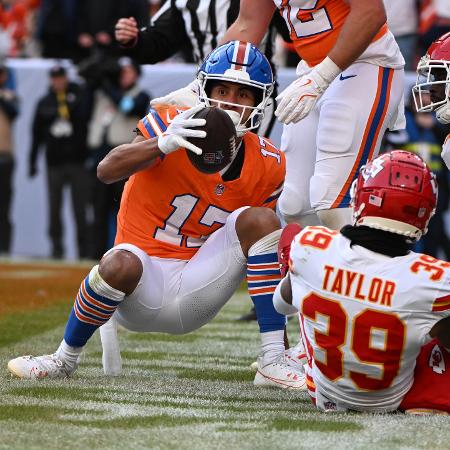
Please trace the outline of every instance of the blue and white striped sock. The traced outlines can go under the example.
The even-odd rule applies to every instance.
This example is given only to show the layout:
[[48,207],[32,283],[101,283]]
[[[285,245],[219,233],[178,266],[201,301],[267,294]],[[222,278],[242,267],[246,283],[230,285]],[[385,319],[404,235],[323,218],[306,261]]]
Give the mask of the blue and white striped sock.
[[261,333],[282,330],[284,331],[286,321],[285,316],[278,313],[275,309],[273,303],[273,295],[277,286],[281,280],[281,276],[277,253],[268,253],[250,256],[248,256],[247,273],[248,290],[253,302],[255,306],[256,314]]
[[281,280],[281,275],[277,252],[277,248],[279,240],[281,234],[281,230],[277,230],[254,243],[249,250],[247,265],[247,272],[248,290],[254,304],[261,335],[261,354],[265,364],[271,362],[284,352],[284,333],[286,322],[286,317],[276,311],[273,302],[273,295],[277,286]]
[[66,326],[64,337],[64,341],[71,347],[83,347],[95,331],[98,328],[109,320],[124,297],[124,293],[111,287],[103,280],[98,272],[98,265],[92,269],[90,273],[82,282]]

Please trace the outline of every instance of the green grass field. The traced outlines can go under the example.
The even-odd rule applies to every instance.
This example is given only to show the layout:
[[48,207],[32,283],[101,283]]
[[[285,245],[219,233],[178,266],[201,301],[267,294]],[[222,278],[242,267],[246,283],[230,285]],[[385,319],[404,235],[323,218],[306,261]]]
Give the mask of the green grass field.
[[[122,376],[114,378],[105,377],[102,370],[100,341],[97,332],[86,348],[83,364],[70,380],[21,381],[10,377],[5,367],[9,358],[23,354],[40,354],[53,352],[60,342],[72,300],[68,298],[26,313],[14,312],[0,318],[0,449],[232,449],[420,449],[450,449],[450,417],[410,417],[402,415],[326,414],[314,410],[306,393],[295,393],[274,389],[254,388],[252,384],[254,373],[249,367],[258,352],[257,324],[236,322],[235,318],[249,309],[250,300],[243,291],[234,296],[215,320],[197,332],[184,336],[120,332],[124,371]],[[296,324],[289,322],[290,339],[295,340]]]

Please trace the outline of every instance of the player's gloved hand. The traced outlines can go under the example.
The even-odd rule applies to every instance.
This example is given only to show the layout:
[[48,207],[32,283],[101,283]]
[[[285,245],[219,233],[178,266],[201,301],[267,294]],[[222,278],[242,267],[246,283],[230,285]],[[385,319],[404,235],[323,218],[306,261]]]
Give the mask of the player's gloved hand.
[[442,147],[442,149],[441,156],[445,163],[448,169],[450,170],[450,134],[448,134]]
[[182,147],[187,149],[199,155],[202,154],[202,150],[198,147],[194,145],[186,139],[190,137],[201,138],[206,137],[206,131],[202,130],[196,130],[195,127],[200,127],[206,125],[206,119],[192,118],[195,114],[205,107],[205,104],[200,104],[190,109],[185,111],[174,118],[166,130],[158,139],[158,147],[164,154],[168,154]]
[[190,108],[194,106],[198,103],[199,87],[196,79],[189,84],[185,87],[174,91],[164,96],[153,99],[150,103],[151,106],[155,106],[157,104],[166,104],[171,105],[188,107]]
[[282,123],[287,124],[292,122],[296,123],[308,115],[318,100],[334,79],[341,73],[341,69],[327,56],[321,63],[317,65],[307,74],[297,79],[293,82],[276,98],[278,105],[275,114]]

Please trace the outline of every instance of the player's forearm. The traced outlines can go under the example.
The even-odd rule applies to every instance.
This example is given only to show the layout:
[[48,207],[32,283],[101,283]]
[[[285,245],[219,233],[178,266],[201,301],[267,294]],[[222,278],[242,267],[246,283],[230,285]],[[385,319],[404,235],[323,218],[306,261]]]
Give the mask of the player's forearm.
[[97,168],[97,176],[99,180],[106,184],[110,184],[128,177],[135,173],[151,166],[157,158],[161,156],[161,151],[159,150],[157,137],[146,140],[141,140],[128,144],[119,145],[109,152],[107,156],[100,162]]
[[[275,6],[272,0],[241,0],[240,5],[240,12],[235,22],[230,26],[221,40],[220,45],[226,42],[234,40],[238,40],[250,42],[256,45],[259,45],[268,28],[275,10]],[[257,15],[255,18],[255,11]]]
[[328,55],[334,62],[339,67],[344,70],[360,56],[371,42],[377,33],[386,21],[386,16],[383,4],[381,0],[352,0],[350,3],[351,9],[348,15],[341,31],[335,45]]

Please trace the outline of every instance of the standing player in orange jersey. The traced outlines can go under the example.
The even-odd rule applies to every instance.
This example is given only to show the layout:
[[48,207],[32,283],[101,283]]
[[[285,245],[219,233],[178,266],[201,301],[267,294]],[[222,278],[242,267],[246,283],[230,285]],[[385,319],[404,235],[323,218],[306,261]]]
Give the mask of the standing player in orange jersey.
[[361,166],[376,156],[385,130],[404,127],[403,101],[404,75],[404,60],[392,34],[387,28],[383,0],[241,0],[239,17],[226,33],[222,40],[242,39],[257,44],[261,40],[276,7],[286,21],[295,47],[302,60],[297,67],[298,78],[279,95],[276,116],[285,124],[280,148],[286,153],[287,169],[285,187],[278,206],[285,221],[308,225],[321,224],[337,230],[351,221],[349,189]]
[[[138,124],[138,135],[132,143],[119,146],[112,150],[98,166],[98,176],[103,182],[110,183],[128,177],[121,203],[115,247],[107,252],[82,283],[66,328],[64,339],[54,355],[18,357],[10,361],[8,367],[11,373],[22,378],[67,377],[75,370],[80,351],[97,328],[113,319],[126,328],[134,331],[182,334],[195,330],[212,320],[237,289],[247,273],[250,296],[255,303],[262,343],[254,384],[260,386],[275,386],[292,389],[305,389],[304,373],[286,357],[284,346],[285,317],[274,310],[273,293],[281,277],[277,256],[277,247],[281,231],[280,223],[274,211],[276,202],[282,190],[285,173],[284,155],[267,140],[249,132],[259,125],[274,83],[268,59],[250,43],[235,41],[219,47],[208,56],[199,71],[198,76],[202,104],[183,112],[169,106],[150,111]],[[230,164],[219,172],[207,175],[199,171],[189,162],[187,151],[202,152],[186,138],[205,137],[205,132],[195,128],[204,125],[204,120],[192,117],[206,104],[226,110],[234,122],[239,141]],[[110,349],[105,365],[106,373],[120,371],[120,354],[118,350],[116,331],[113,326],[106,345]]]
[[[420,157],[407,151],[395,150],[382,155],[363,167],[352,187],[353,223],[342,228],[340,232],[321,226],[307,226],[295,236],[290,249],[289,272],[279,285],[274,296],[275,309],[284,314],[299,313],[303,339],[308,352],[307,380],[308,390],[316,406],[325,411],[345,411],[349,410],[387,412],[399,409],[414,413],[425,412],[450,413],[450,263],[411,251],[409,246],[427,232],[427,226],[436,208],[437,188],[435,177]],[[291,224],[286,227],[281,240],[295,228],[299,225]]]

